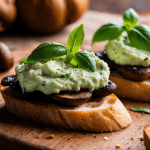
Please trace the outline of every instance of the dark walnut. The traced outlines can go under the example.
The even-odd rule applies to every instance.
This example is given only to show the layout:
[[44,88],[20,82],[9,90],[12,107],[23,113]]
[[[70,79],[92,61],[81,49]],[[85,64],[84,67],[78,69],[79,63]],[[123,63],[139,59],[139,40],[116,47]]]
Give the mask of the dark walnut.
[[107,63],[111,70],[116,70],[123,78],[136,81],[142,81],[148,79],[150,76],[150,66],[147,67],[139,66],[124,65],[123,67],[123,65],[119,65],[115,63],[116,62],[110,60],[107,56],[107,53],[103,51],[101,52],[96,52],[96,56],[98,56],[98,57],[106,62],[107,62]]
[[8,45],[3,44],[5,43],[0,42],[0,70],[2,70],[6,71],[10,69],[13,65],[14,64],[14,60],[12,54],[10,50],[7,46]]

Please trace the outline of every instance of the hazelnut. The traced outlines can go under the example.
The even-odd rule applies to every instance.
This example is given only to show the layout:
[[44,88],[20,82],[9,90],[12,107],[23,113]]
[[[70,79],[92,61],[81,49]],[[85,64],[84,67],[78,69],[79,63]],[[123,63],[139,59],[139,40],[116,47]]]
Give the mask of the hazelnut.
[[5,70],[6,71],[10,69],[13,65],[14,64],[14,60],[11,52],[7,45],[3,44],[5,43],[0,42],[0,70]]

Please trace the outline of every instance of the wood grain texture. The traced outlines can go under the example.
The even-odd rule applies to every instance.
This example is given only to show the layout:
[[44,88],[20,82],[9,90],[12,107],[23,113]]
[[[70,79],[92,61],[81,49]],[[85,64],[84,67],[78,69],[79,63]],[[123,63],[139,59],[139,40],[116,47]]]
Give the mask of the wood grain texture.
[[[83,149],[90,150],[110,150],[115,149],[116,144],[120,144],[122,150],[129,149],[129,146],[131,150],[145,150],[144,146],[140,139],[143,135],[143,128],[146,124],[150,123],[150,118],[149,114],[145,114],[131,111],[130,108],[143,107],[150,108],[150,104],[146,103],[139,103],[129,100],[121,100],[129,112],[133,120],[130,126],[121,131],[113,132],[98,133],[81,131],[75,131],[57,127],[45,125],[45,124],[38,123],[20,118],[13,115],[7,111],[6,106],[0,93],[0,149],[9,149],[18,150],[33,150],[35,149],[40,150],[44,149],[53,150],[83,150]],[[17,64],[19,64],[20,59],[29,55],[32,50],[40,44],[38,43],[18,51],[12,51],[15,58],[15,64],[12,69],[7,72],[0,72],[0,80],[5,76],[14,73],[14,69]],[[104,49],[102,45],[98,44],[93,48],[95,51]],[[90,45],[90,41],[85,41],[82,47],[84,49]],[[56,41],[66,45],[66,39],[62,40]],[[104,137],[108,137],[110,140],[104,140]]]

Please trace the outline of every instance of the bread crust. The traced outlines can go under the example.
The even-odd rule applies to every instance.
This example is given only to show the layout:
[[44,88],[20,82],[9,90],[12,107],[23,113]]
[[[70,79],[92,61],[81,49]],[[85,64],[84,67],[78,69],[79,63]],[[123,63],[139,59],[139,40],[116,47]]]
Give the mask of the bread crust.
[[150,84],[149,80],[139,81],[133,81],[125,79],[120,76],[115,75],[115,76],[110,75],[109,79],[116,84],[116,88],[117,87],[115,91],[114,90],[114,94],[120,98],[132,99],[133,100],[143,102],[150,102]]
[[124,106],[118,98],[113,94],[110,95],[102,98],[92,99],[90,101],[79,106],[74,107],[58,105],[53,103],[41,103],[33,101],[20,100],[13,97],[10,92],[10,88],[8,86],[7,88],[3,87],[1,89],[2,95],[6,104],[7,109],[12,113],[18,116],[31,120],[57,126],[65,127],[70,129],[79,130],[92,131],[96,132],[111,131],[115,131],[120,130],[128,126],[132,121],[130,115]]
[[144,144],[146,148],[146,150],[150,150],[150,124],[149,124],[145,126],[143,131],[144,143]]

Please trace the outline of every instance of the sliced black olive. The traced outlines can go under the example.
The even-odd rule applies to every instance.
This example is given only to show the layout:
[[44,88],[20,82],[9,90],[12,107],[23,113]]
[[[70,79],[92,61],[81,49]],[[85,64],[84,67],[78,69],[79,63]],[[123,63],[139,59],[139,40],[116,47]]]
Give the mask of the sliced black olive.
[[1,82],[1,85],[4,86],[10,86],[10,83],[16,78],[18,77],[15,75],[10,75],[5,77],[4,77]]
[[116,88],[116,84],[109,80],[107,85],[104,87],[97,90],[94,90],[93,93],[93,97],[104,97],[109,95],[113,93]]
[[95,54],[98,58],[102,59],[106,57],[107,57],[106,51],[101,51],[103,52],[96,52]]

